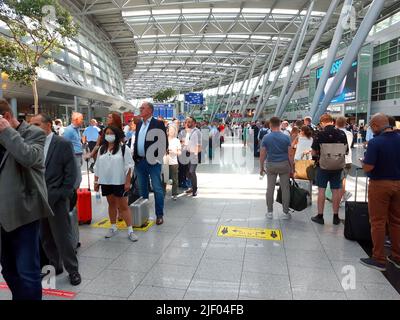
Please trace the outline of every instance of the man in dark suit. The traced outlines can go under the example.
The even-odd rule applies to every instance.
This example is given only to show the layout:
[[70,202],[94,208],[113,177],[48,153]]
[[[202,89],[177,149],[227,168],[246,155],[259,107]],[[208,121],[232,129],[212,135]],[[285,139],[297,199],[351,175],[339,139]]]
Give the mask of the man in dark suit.
[[153,118],[154,106],[148,102],[144,102],[140,108],[140,115],[142,120],[137,126],[135,136],[134,151],[135,169],[139,182],[139,186],[140,196],[148,199],[149,195],[148,187],[149,183],[149,177],[150,175],[155,198],[156,221],[157,225],[163,224],[164,206],[164,194],[163,185],[161,179],[161,172],[163,157],[168,149],[168,141],[166,132],[166,128],[163,122]]
[[46,140],[44,148],[45,166],[45,176],[47,187],[49,204],[55,215],[41,220],[41,238],[44,250],[51,263],[55,268],[57,274],[63,273],[63,265],[69,274],[70,282],[73,286],[81,284],[81,277],[78,270],[78,261],[74,245],[73,232],[73,228],[69,214],[70,205],[69,201],[70,197],[73,192],[77,174],[76,162],[74,159],[74,152],[71,142],[59,136],[55,135],[52,131],[52,119],[48,116],[44,114],[39,114],[31,119],[31,124],[39,127],[45,131],[46,135]]

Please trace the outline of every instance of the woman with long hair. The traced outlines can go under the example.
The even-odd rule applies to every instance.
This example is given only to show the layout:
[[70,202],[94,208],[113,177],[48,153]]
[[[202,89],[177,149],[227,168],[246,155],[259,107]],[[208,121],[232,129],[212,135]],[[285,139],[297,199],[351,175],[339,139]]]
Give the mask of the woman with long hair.
[[294,160],[301,160],[304,155],[307,159],[311,159],[311,146],[313,142],[312,134],[313,134],[312,130],[309,126],[305,125],[303,125],[299,134],[295,140],[293,141],[292,146],[296,151],[295,150]]
[[[121,117],[117,112],[112,112],[107,115],[107,119],[106,123],[107,127],[113,126],[114,127],[120,129],[123,134],[123,129]],[[100,133],[95,146],[92,151],[92,152],[86,154],[84,157],[85,160],[89,160],[91,158],[95,159],[94,160],[93,166],[96,161],[97,154],[100,147],[103,139],[104,137],[104,131],[100,132]],[[125,137],[123,140],[124,141]]]
[[128,238],[132,241],[138,241],[137,236],[133,233],[132,220],[128,204],[127,192],[130,190],[131,180],[131,174],[134,168],[134,164],[130,149],[124,143],[124,135],[122,131],[119,127],[109,126],[104,130],[104,134],[102,138],[95,169],[95,183],[94,190],[98,192],[101,186],[102,195],[106,197],[108,202],[108,210],[110,221],[112,226],[105,237],[110,238],[117,234],[117,228],[116,224],[118,212],[125,222],[128,227]]

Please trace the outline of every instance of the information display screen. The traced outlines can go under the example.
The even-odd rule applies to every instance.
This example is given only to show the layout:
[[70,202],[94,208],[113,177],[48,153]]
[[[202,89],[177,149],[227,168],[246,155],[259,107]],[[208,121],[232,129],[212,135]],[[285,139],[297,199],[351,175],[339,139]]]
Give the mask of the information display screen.
[[[356,100],[357,80],[357,68],[358,62],[354,61],[350,69],[340,85],[330,103],[342,103]],[[331,67],[329,77],[326,84],[322,96],[321,94],[320,102],[323,99],[333,82],[335,76],[340,69],[343,59],[344,58],[340,58],[335,61]],[[321,67],[316,69],[316,87],[317,87],[323,71],[323,67]]]
[[158,117],[160,116],[165,119],[172,119],[174,115],[174,111],[175,105],[173,104],[154,104],[154,110],[153,117],[157,118]]
[[193,105],[202,105],[204,104],[204,100],[203,95],[202,93],[186,93],[185,96],[185,102],[186,102]]

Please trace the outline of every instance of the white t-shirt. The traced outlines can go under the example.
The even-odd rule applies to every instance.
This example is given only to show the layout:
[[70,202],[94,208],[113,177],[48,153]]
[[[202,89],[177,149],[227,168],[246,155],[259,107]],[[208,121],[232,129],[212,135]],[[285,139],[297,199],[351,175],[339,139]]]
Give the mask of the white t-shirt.
[[94,170],[94,174],[98,177],[98,183],[101,185],[124,185],[126,181],[126,177],[128,170],[134,168],[134,163],[131,151],[129,147],[125,145],[125,150],[124,159],[123,157],[121,147],[116,154],[111,154],[113,153],[108,151],[103,154],[98,153],[98,155]]
[[345,132],[348,144],[349,153],[345,156],[345,160],[346,164],[351,164],[352,162],[352,152],[351,147],[353,139],[353,134],[349,131],[344,128],[338,128],[341,130],[344,132]]
[[169,165],[177,165],[178,163],[178,151],[182,150],[181,149],[181,144],[179,139],[178,138],[174,138],[170,140],[169,139],[169,144],[168,148],[169,152],[168,157],[168,161]]
[[[298,142],[296,147],[296,151],[295,155],[294,160],[301,160],[303,152],[311,150],[311,147],[313,142],[313,138],[309,138],[301,136],[298,137]],[[305,159],[309,160],[310,158],[311,160],[311,156],[309,153]]]

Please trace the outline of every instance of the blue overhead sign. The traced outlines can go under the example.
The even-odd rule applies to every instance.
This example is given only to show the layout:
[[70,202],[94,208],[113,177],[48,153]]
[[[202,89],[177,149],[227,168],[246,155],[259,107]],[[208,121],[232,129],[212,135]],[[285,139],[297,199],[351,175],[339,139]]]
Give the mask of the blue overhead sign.
[[160,116],[167,119],[172,119],[173,117],[175,105],[173,104],[154,104],[154,111],[153,116],[156,118]]
[[186,102],[192,105],[203,105],[204,101],[203,94],[201,93],[186,93],[185,96],[185,102]]

